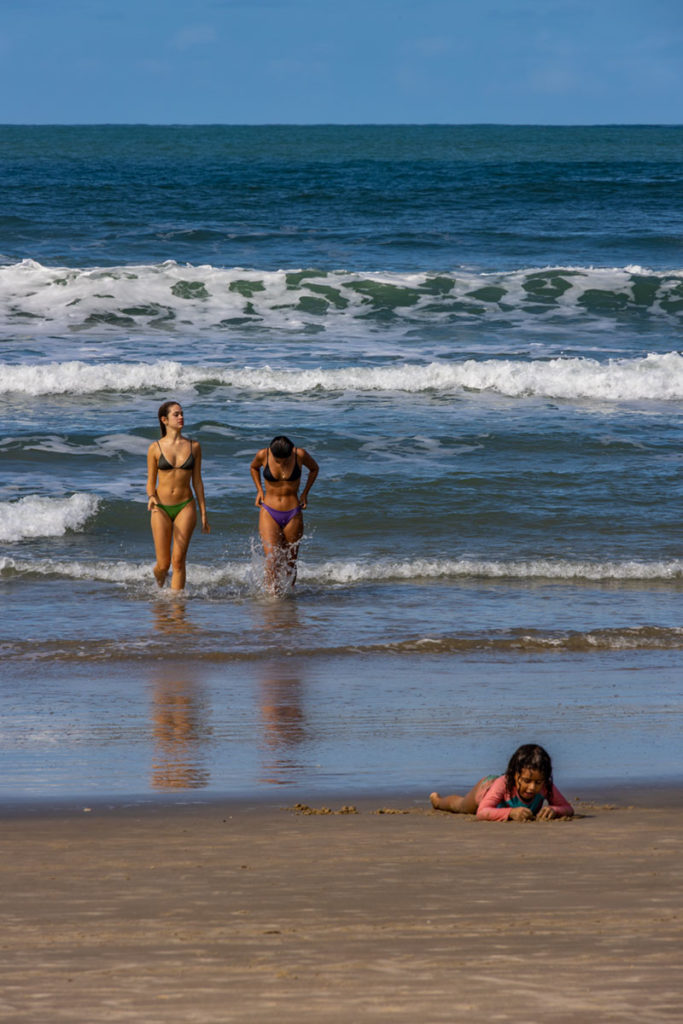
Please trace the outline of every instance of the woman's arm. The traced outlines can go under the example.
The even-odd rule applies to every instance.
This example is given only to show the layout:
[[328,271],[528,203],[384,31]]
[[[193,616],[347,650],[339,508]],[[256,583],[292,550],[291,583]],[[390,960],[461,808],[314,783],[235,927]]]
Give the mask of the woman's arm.
[[265,457],[266,449],[260,449],[254,458],[250,466],[250,472],[257,490],[257,495],[255,501],[255,505],[260,507],[264,499],[261,476],[261,467],[265,465]]
[[316,461],[309,455],[307,451],[303,449],[299,449],[297,453],[301,453],[301,464],[306,467],[308,471],[308,475],[305,487],[299,498],[299,503],[302,509],[307,508],[307,500],[308,494],[314,483],[318,475],[319,467]]
[[192,481],[197,500],[199,507],[203,533],[210,533],[210,527],[207,516],[204,488],[201,473],[201,447],[199,443],[195,442],[194,456],[195,456],[192,474]]
[[147,462],[147,484],[148,510],[152,511],[158,503],[158,499],[156,491],[157,484],[158,462],[158,447],[155,442],[148,447]]

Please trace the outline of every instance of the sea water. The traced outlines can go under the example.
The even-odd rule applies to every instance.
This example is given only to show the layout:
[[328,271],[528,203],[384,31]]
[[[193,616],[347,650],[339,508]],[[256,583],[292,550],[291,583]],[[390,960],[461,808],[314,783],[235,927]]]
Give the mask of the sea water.
[[[674,127],[102,127],[0,127],[0,452],[0,641],[3,700],[0,796],[148,794],[172,789],[247,795],[272,791],[406,789],[454,784],[499,768],[516,744],[537,738],[552,748],[560,777],[680,778],[683,555],[681,551],[681,400],[683,396],[683,129]],[[193,536],[184,598],[156,589],[145,489],[147,446],[158,434],[156,409],[168,397],[184,404],[187,434],[201,442],[211,534]],[[278,432],[315,456],[321,471],[310,498],[296,590],[279,603],[265,595],[249,461]]]

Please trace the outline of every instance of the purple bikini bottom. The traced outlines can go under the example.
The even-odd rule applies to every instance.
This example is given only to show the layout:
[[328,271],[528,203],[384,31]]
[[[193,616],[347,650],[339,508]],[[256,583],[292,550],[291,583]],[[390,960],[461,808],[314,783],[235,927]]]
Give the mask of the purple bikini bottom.
[[272,508],[263,502],[262,502],[260,507],[266,510],[277,524],[283,529],[290,521],[292,519],[302,511],[299,505],[298,505],[292,509],[283,511]]

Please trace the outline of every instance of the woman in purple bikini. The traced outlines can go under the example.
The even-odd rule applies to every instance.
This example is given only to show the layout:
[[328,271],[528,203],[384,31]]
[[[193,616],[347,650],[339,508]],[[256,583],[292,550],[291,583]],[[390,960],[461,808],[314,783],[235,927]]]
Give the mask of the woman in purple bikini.
[[[272,592],[288,582],[293,585],[296,579],[296,563],[300,542],[304,532],[302,510],[306,508],[308,494],[319,472],[318,463],[302,448],[296,448],[291,440],[284,436],[276,436],[269,446],[257,452],[250,466],[251,475],[257,490],[255,505],[260,509],[259,530],[266,558],[266,584]],[[299,494],[303,466],[309,471],[304,490]]]

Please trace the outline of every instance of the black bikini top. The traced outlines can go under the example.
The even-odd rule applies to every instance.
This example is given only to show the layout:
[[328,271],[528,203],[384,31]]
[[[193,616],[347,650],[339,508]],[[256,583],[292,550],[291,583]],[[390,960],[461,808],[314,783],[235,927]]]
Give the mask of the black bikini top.
[[160,452],[160,456],[158,460],[158,470],[165,471],[174,469],[191,470],[194,466],[195,459],[192,447],[192,441],[190,438],[191,451],[184,463],[180,466],[177,467],[170,463],[165,456],[159,442],[157,442]]
[[[266,481],[273,482],[281,482],[282,478],[275,477],[270,470],[268,463],[268,452],[267,452],[265,465],[263,469],[263,476]],[[295,463],[290,476],[284,479],[287,481],[295,481],[301,477],[301,466],[299,465],[295,455]]]

